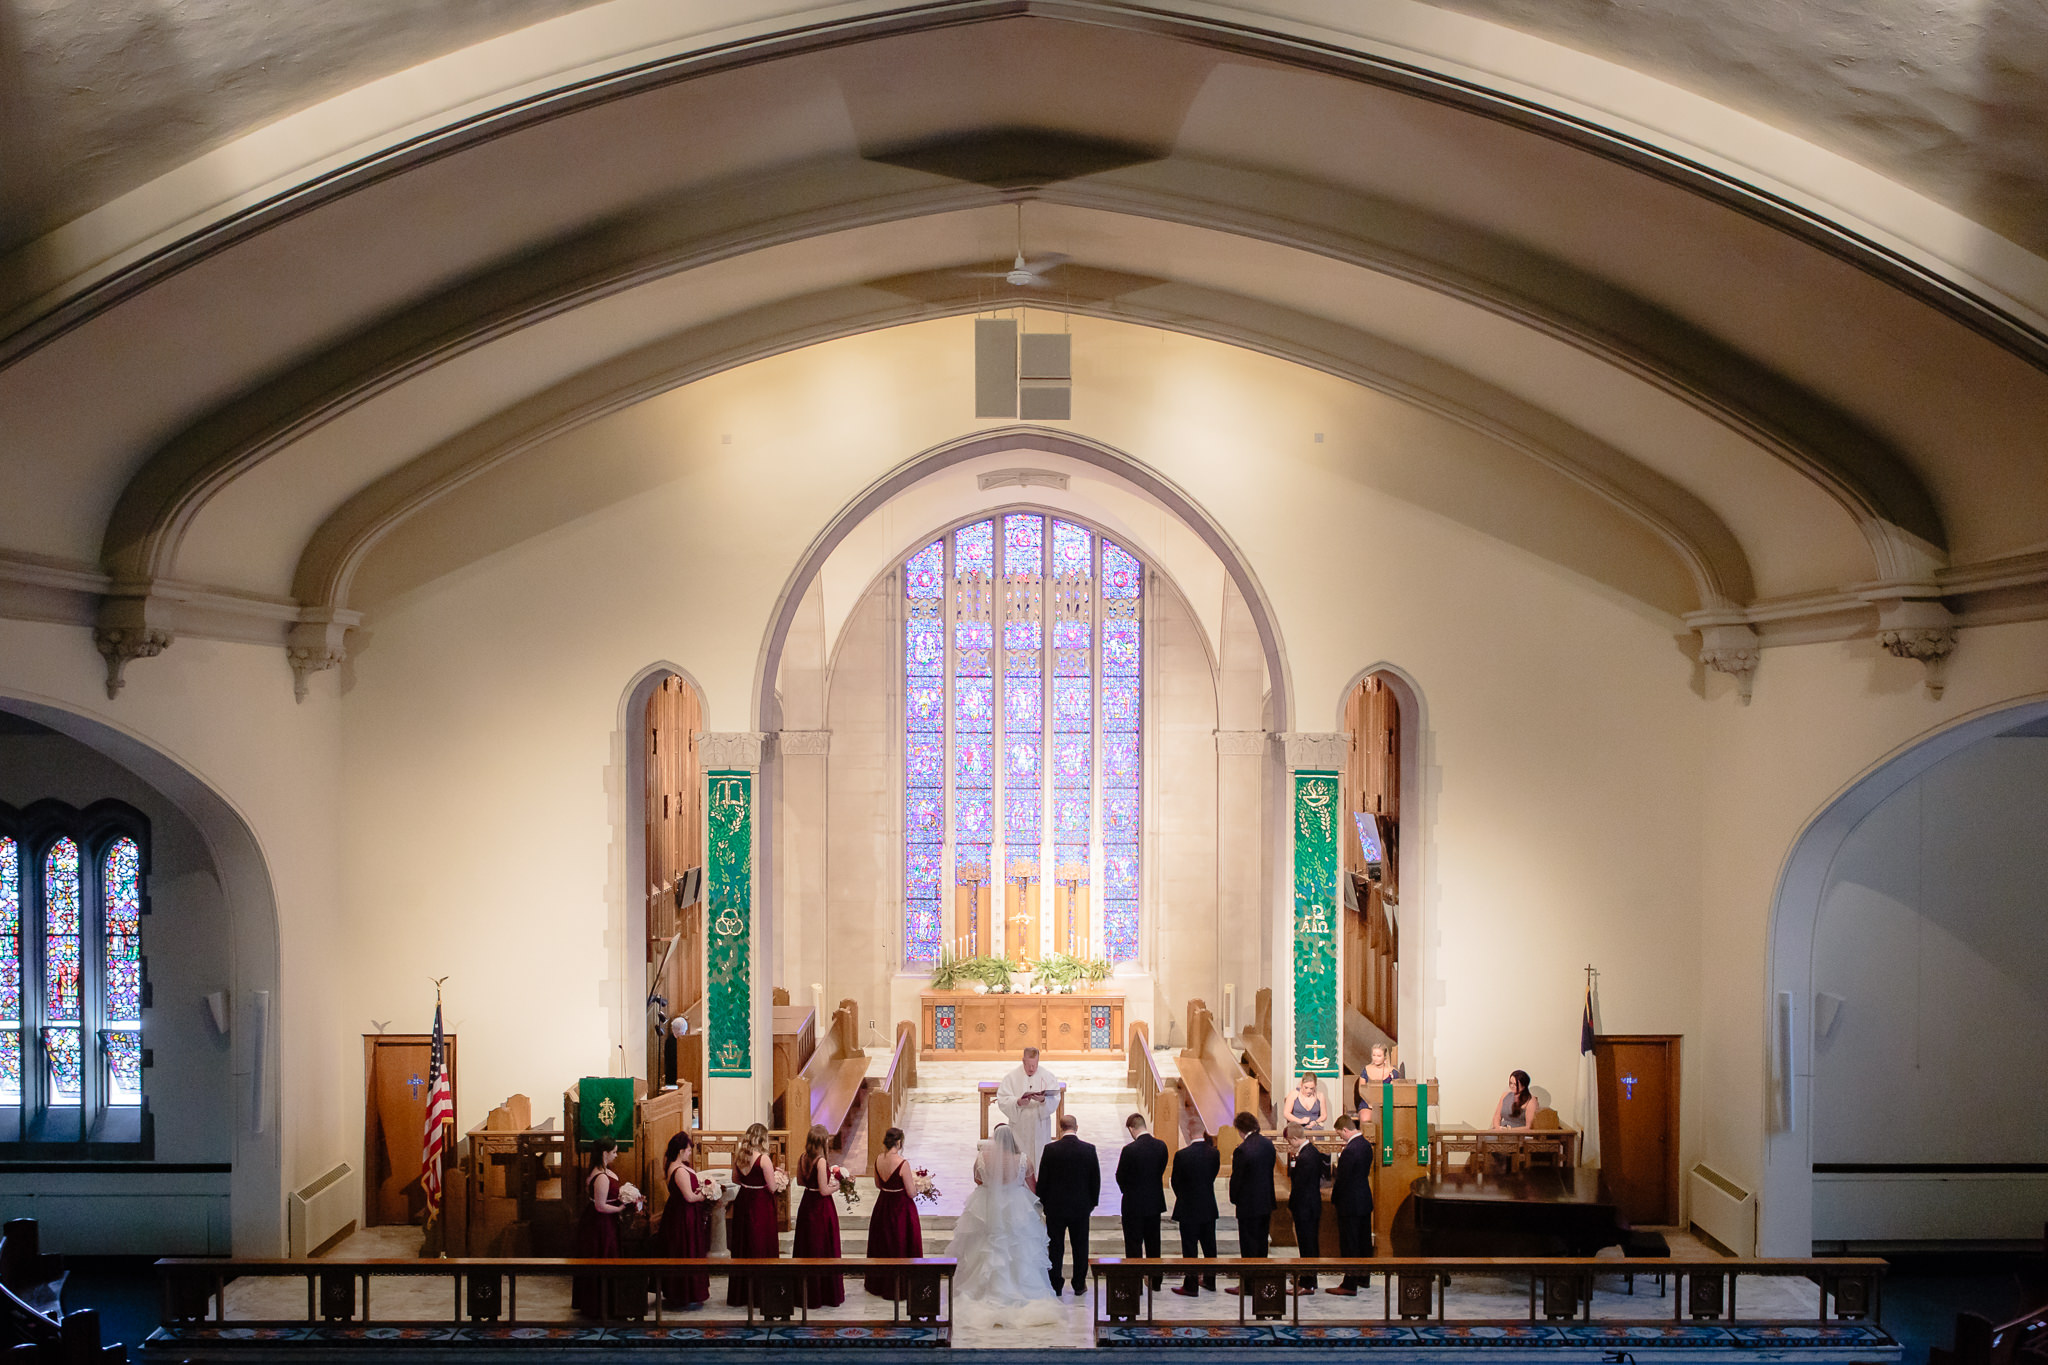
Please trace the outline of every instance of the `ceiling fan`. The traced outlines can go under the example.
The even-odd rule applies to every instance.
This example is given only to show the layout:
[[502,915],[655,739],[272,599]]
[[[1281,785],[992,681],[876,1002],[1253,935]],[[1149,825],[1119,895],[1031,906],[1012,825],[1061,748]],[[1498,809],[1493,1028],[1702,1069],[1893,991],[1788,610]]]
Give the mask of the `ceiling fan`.
[[1012,265],[1007,271],[999,270],[964,272],[973,277],[1002,279],[1013,287],[1036,288],[1046,286],[1045,273],[1069,259],[1064,253],[1048,253],[1028,262],[1023,249],[1021,211],[1021,202],[1017,207],[1017,250]]

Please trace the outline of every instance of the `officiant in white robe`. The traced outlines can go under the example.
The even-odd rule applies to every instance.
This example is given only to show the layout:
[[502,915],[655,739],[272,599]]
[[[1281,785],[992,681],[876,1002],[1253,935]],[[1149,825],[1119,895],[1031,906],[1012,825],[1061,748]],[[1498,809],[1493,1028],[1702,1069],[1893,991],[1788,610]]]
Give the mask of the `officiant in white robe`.
[[[1031,1172],[1036,1173],[1041,1151],[1051,1138],[1060,1098],[1060,1083],[1050,1070],[1041,1065],[1037,1048],[1026,1048],[1020,1065],[1004,1077],[997,1092],[996,1104],[1011,1126]],[[1035,1100],[1027,1098],[1035,1095],[1043,1097]]]

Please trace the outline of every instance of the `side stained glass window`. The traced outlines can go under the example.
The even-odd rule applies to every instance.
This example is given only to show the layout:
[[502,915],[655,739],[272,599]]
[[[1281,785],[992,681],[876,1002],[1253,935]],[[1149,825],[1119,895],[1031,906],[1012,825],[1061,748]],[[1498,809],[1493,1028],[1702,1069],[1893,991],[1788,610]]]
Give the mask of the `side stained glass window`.
[[938,963],[942,929],[940,882],[945,835],[946,711],[944,542],[940,539],[912,555],[904,567],[905,623],[904,683],[905,747],[904,816],[906,917],[905,960],[914,966]]
[[1105,953],[1113,963],[1137,957],[1142,679],[1141,615],[1142,569],[1135,558],[1106,539],[1102,544],[1100,586],[1102,605],[1100,624],[1103,890]]
[[0,835],[0,1104],[20,1104],[22,1097],[22,926],[19,848],[14,838]]
[[49,1073],[50,1102],[55,1105],[74,1105],[83,1101],[81,985],[82,878],[79,845],[67,836],[54,841],[45,856],[43,872],[44,1034]]
[[102,1042],[106,1057],[107,1104],[132,1107],[141,1103],[141,1075],[140,848],[134,840],[122,835],[109,845],[102,860],[101,877],[103,955]]

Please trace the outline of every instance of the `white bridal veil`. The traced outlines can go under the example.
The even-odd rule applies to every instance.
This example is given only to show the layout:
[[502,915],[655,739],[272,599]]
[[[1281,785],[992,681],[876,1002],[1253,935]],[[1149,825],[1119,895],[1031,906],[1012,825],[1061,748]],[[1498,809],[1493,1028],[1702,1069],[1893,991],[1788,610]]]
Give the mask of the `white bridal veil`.
[[1046,1235],[1036,1196],[1026,1186],[1027,1164],[1011,1128],[1005,1123],[981,1146],[975,1169],[979,1180],[955,1229],[950,1248],[958,1263],[953,1285],[955,1320],[970,1325],[1011,1327],[1057,1323],[1062,1315],[1051,1290]]

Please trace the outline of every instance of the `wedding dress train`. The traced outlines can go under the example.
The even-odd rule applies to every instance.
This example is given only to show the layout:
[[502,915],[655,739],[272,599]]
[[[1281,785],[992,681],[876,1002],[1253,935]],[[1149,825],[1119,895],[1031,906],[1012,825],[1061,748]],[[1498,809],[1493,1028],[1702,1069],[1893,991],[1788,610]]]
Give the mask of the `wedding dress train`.
[[979,1182],[955,1228],[950,1249],[958,1264],[953,1282],[954,1320],[962,1325],[1016,1327],[1061,1323],[1061,1308],[1050,1286],[1046,1234],[1038,1200],[1025,1183],[1027,1169],[1011,1129],[1003,1124],[982,1147],[974,1168]]

